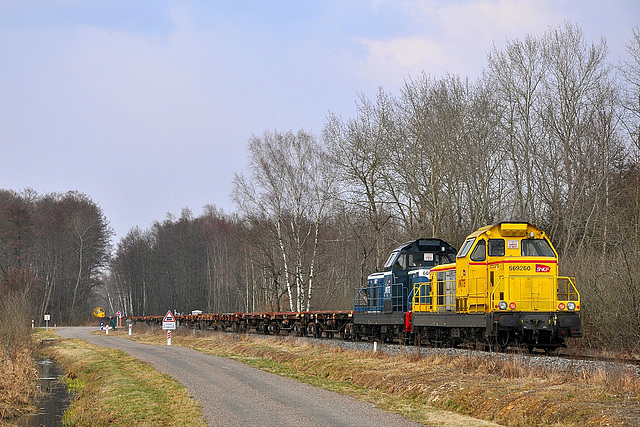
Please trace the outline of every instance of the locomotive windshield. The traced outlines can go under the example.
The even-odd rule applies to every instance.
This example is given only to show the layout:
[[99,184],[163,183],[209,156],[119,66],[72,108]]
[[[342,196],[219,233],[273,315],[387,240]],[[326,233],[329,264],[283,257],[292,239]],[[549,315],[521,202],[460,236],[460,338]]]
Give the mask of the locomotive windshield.
[[475,240],[474,238],[470,238],[465,241],[462,247],[457,255],[458,259],[466,256],[471,248]]
[[446,252],[446,247],[438,246],[429,247],[420,247],[418,251],[409,249],[410,251],[398,249],[392,252],[384,264],[384,269],[387,271],[392,269],[397,271],[423,267],[431,268],[437,265],[455,262],[455,250],[450,247],[448,252]]
[[557,257],[554,251],[546,240],[542,239],[522,239],[522,256],[534,256],[553,257]]
[[409,267],[433,267],[437,265],[455,262],[452,255],[445,253],[419,252],[409,253]]
[[407,254],[396,250],[397,251],[393,251],[385,263],[384,268],[388,270],[393,266],[393,270],[406,270],[407,266]]
[[389,257],[385,263],[384,268],[390,268],[395,260],[399,252],[399,251],[396,250],[391,253]]

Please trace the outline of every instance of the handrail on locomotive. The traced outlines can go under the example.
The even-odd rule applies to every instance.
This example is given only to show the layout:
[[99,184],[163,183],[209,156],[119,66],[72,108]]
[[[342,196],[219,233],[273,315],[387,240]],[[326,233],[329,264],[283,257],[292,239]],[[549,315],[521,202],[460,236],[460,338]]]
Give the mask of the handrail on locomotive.
[[576,303],[579,307],[580,295],[575,285],[575,277],[556,276],[543,279],[551,286],[556,283],[556,292],[551,294],[555,297],[547,300],[539,297],[541,292],[531,292],[531,298],[512,298],[510,290],[517,287],[512,283],[517,283],[518,290],[513,292],[514,296],[526,294],[523,289],[532,288],[533,277],[501,277],[496,285],[492,287],[489,296],[490,305],[482,303],[487,299],[486,285],[478,286],[476,281],[472,282],[476,291],[463,296],[456,297],[454,302],[447,300],[447,294],[440,291],[453,286],[455,280],[441,281],[439,286],[434,286],[435,293],[427,293],[429,281],[416,283],[412,292],[413,300],[413,312],[452,312],[485,313],[498,308],[498,302],[504,300],[514,302],[517,309],[530,311],[555,310],[560,303],[566,306],[570,302]]

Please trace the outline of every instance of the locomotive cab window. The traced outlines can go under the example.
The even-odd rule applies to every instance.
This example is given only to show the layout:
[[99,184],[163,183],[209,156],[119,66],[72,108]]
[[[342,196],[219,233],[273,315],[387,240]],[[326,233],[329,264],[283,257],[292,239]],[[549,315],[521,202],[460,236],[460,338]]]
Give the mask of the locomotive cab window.
[[484,240],[480,240],[477,244],[472,253],[470,257],[471,261],[485,261],[486,259],[486,243]]
[[393,265],[393,269],[396,270],[405,270],[407,267],[407,254],[405,253],[400,253],[395,262]]
[[422,265],[421,260],[421,253],[409,253],[409,264],[408,262],[409,267],[419,267]]
[[391,268],[398,254],[398,251],[395,251],[391,253],[389,257],[385,263],[384,268]]
[[438,265],[442,264],[455,263],[455,254],[441,254],[437,255],[437,263]]
[[522,251],[522,256],[532,256],[553,257],[557,257],[554,251],[546,240],[542,239],[524,239],[521,241]]
[[488,239],[488,256],[501,257],[505,257],[505,243],[504,239]]
[[466,257],[466,256],[471,248],[475,240],[474,238],[471,238],[466,240],[462,247],[457,255],[458,258]]

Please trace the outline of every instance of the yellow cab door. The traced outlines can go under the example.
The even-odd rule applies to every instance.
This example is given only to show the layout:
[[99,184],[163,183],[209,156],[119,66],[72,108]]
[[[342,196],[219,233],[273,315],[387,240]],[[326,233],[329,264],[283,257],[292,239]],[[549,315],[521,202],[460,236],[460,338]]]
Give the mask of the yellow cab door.
[[[501,236],[497,235],[498,236],[491,236],[487,241],[488,264],[487,297],[488,311],[491,311],[491,306],[498,303],[490,300],[494,290],[497,286],[502,288],[504,286],[505,266],[504,260],[505,258],[505,249],[506,245],[505,241]],[[497,295],[500,296],[500,291]]]
[[470,296],[473,296],[469,309],[472,312],[485,312],[487,308],[488,284],[487,240],[483,237],[478,237],[469,257],[468,283]]
[[485,312],[487,308],[487,272],[488,268],[487,259],[487,240],[482,236],[467,239],[458,255],[456,275],[458,279],[459,296],[467,298],[465,306],[467,312],[473,313],[478,312]]

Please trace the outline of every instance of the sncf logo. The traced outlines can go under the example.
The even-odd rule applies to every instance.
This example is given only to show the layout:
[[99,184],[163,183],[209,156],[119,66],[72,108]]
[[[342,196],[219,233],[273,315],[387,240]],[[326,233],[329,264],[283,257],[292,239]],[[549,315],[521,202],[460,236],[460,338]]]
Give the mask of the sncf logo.
[[536,273],[546,273],[550,272],[550,266],[542,265],[540,264],[536,264]]

